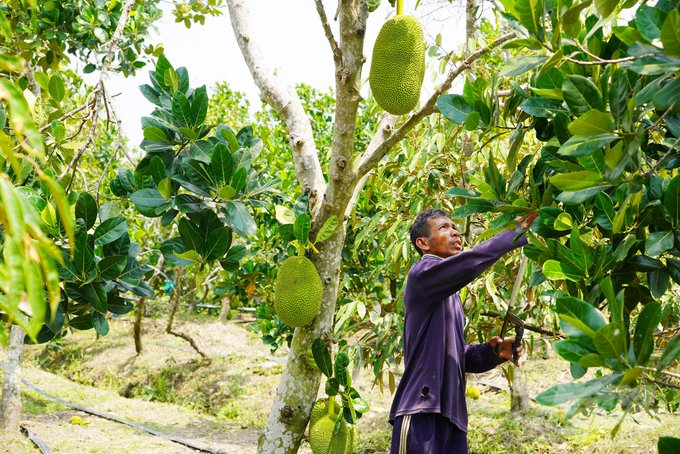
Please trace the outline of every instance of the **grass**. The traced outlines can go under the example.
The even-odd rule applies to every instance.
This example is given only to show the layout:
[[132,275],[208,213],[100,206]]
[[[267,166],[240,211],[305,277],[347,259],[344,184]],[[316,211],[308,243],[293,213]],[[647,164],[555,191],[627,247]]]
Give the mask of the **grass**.
[[[187,347],[183,341],[165,334],[161,320],[145,319],[144,352],[137,357],[134,350],[130,323],[120,319],[111,321],[111,333],[97,340],[92,332],[75,332],[54,348],[33,345],[27,349],[28,379],[67,400],[122,416],[169,433],[222,447],[228,452],[255,453],[260,430],[266,423],[278,383],[284,367],[258,339],[239,325],[218,323],[203,316],[190,320],[184,315],[177,320],[178,327],[193,336],[202,348],[213,353],[211,362],[202,361],[197,354],[168,346]],[[597,415],[579,415],[565,422],[565,407],[542,407],[533,402],[528,412],[510,413],[508,394],[480,386],[483,395],[477,400],[468,400],[470,453],[500,454],[569,453],[655,453],[658,436],[680,436],[680,418],[661,412],[657,422],[648,415],[636,415],[641,423],[626,420],[614,440],[609,435],[618,419]],[[41,433],[54,449],[70,453],[191,452],[171,443],[164,444],[156,438],[146,436],[131,428],[73,411],[31,392],[23,394],[26,418],[45,423]],[[372,408],[359,422],[359,452],[387,454],[391,440],[391,427],[386,419],[393,399],[387,390],[382,394],[372,386],[370,372],[363,371],[354,385]],[[557,383],[570,381],[568,364],[554,357],[548,358],[537,350],[524,367],[531,394],[536,394]],[[35,452],[20,437],[10,440],[0,439],[0,446],[12,446],[13,453]],[[506,385],[505,377],[497,370],[484,375],[483,380]],[[90,426],[72,426],[67,419],[77,413],[90,422]],[[299,453],[310,454],[309,444],[304,440]],[[81,445],[92,439],[92,447],[89,451]],[[118,444],[121,437],[129,440],[128,446]],[[83,440],[76,449],[73,440]],[[102,442],[107,449],[97,451]],[[286,352],[277,352],[282,359]]]

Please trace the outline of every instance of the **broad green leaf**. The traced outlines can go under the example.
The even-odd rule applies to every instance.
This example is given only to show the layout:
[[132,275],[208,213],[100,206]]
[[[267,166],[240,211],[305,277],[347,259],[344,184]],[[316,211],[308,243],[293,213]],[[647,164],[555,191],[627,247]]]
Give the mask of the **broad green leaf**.
[[584,301],[571,297],[558,297],[556,300],[556,310],[560,319],[571,325],[579,331],[592,338],[600,328],[606,324],[606,320],[604,316],[600,311]]
[[594,252],[589,246],[582,241],[579,235],[579,231],[577,226],[573,226],[569,241],[570,247],[576,262],[578,263],[579,267],[583,273],[587,275],[587,270],[593,265],[594,259]]
[[223,261],[224,262],[237,263],[246,256],[247,252],[247,248],[242,245],[237,245],[230,248],[225,257]]
[[205,90],[205,85],[198,90],[202,90],[196,92],[194,99],[191,105],[192,116],[194,120],[193,126],[197,127],[201,126],[204,122],[206,118],[207,113],[209,104],[209,99]]
[[348,388],[351,386],[351,380],[349,372],[347,368],[349,364],[349,358],[346,353],[342,352],[336,355],[334,367],[335,377],[338,381],[341,386]]
[[94,257],[92,252],[87,243],[87,234],[83,233],[77,238],[73,255],[73,262],[77,270],[83,275],[88,273],[91,269],[94,263]]
[[98,282],[92,282],[80,286],[74,283],[67,283],[65,287],[67,295],[79,304],[91,304],[94,309],[99,312],[105,313],[107,309],[107,296],[104,285]]
[[577,282],[581,281],[584,276],[580,271],[566,264],[553,260],[547,260],[543,266],[543,274],[549,279],[554,280],[565,279]]
[[124,217],[113,217],[115,218],[110,218],[100,224],[94,232],[94,244],[97,246],[110,243],[118,239],[126,232],[128,225]]
[[280,205],[275,205],[275,216],[278,222],[283,225],[290,224],[294,224],[295,220],[295,215],[292,210],[284,206]]
[[674,338],[669,341],[661,357],[657,366],[657,371],[660,371],[667,367],[669,364],[677,360],[680,356],[680,334],[677,334]]
[[447,94],[439,97],[437,104],[442,115],[449,120],[457,124],[464,124],[468,115],[474,110],[469,106],[462,95],[453,95]]
[[87,314],[79,316],[69,320],[68,326],[80,330],[88,330],[93,328],[91,313],[87,313]]
[[193,263],[199,262],[200,261],[200,257],[199,253],[193,250],[189,250],[183,253],[177,253],[176,251],[175,255],[179,258],[187,261]]
[[234,172],[231,184],[231,186],[235,191],[237,193],[242,190],[245,186],[247,179],[247,171],[245,167],[240,167]]
[[172,185],[171,181],[167,178],[162,179],[158,184],[158,191],[165,200],[169,200],[171,198],[172,194]]
[[215,185],[220,186],[228,184],[231,178],[233,169],[233,159],[231,153],[224,144],[220,142],[215,147],[212,152],[212,155],[210,165],[212,172],[215,178]]
[[680,13],[677,9],[673,9],[667,16],[663,24],[660,35],[660,39],[663,44],[664,50],[667,55],[674,57],[680,57]]
[[595,353],[590,353],[583,356],[578,362],[579,365],[585,368],[594,367],[603,367],[605,364],[604,358],[602,358],[599,354]]
[[99,269],[102,280],[113,280],[118,278],[125,268],[127,261],[127,256],[121,255],[113,255],[115,256],[106,257],[101,260],[97,265]]
[[568,125],[568,129],[572,135],[579,136],[587,136],[612,133],[613,129],[612,119],[605,113],[595,109],[591,109],[583,115],[577,118],[571,123]]
[[334,215],[327,219],[323,226],[317,235],[315,242],[322,242],[329,238],[337,228],[339,224],[337,217]]
[[325,343],[319,338],[315,338],[311,346],[313,357],[318,368],[326,377],[331,378],[333,375],[333,366],[329,350]]
[[137,206],[143,208],[153,208],[157,207],[166,203],[167,201],[160,192],[156,189],[143,189],[141,190],[130,194],[130,200]]
[[624,292],[622,289],[617,296],[615,293],[610,275],[608,276],[599,284],[608,302],[610,315],[610,320],[612,323],[623,324],[623,316]]
[[644,370],[640,368],[635,367],[627,369],[625,373],[623,378],[619,384],[619,386],[623,386],[628,385],[632,383],[639,378],[643,371]]
[[680,175],[678,175],[670,180],[662,197],[662,201],[666,212],[669,216],[674,227],[680,226]]
[[619,4],[619,0],[595,0],[595,5],[598,13],[604,18],[608,17],[612,13],[616,10],[617,5]]
[[554,230],[562,231],[571,230],[573,225],[573,221],[571,215],[568,213],[561,213],[555,220],[553,226]]
[[521,57],[509,59],[506,63],[504,69],[499,76],[512,77],[522,74],[539,66],[548,60],[548,56],[538,55]]
[[604,389],[609,385],[618,383],[621,378],[620,374],[616,373],[611,375],[597,378],[585,383],[569,383],[555,386],[537,396],[536,401],[543,405],[557,405],[569,401],[596,394]]
[[523,111],[530,115],[538,117],[551,117],[559,113],[564,111],[562,108],[551,101],[545,98],[538,96],[534,96],[523,101],[520,107]]
[[173,93],[178,90],[179,86],[179,82],[177,72],[171,67],[167,68],[163,76],[165,85],[169,87]]
[[173,96],[172,103],[172,113],[176,120],[177,120],[185,126],[189,127],[192,125],[191,108],[190,103],[186,96],[181,91],[176,91]]
[[97,203],[94,198],[88,192],[81,192],[76,203],[75,212],[76,218],[82,219],[85,223],[85,229],[88,230],[92,228],[96,222],[98,211]]
[[185,218],[180,218],[178,225],[178,229],[183,242],[187,249],[188,250],[193,250],[201,254],[203,251],[203,240],[202,236],[195,227],[192,222]]
[[235,232],[241,236],[246,237],[254,235],[257,230],[257,226],[245,205],[239,202],[229,200],[225,202],[225,208],[229,218],[230,224],[233,228]]
[[517,0],[515,3],[515,9],[517,13],[517,17],[523,26],[540,41],[542,41],[544,36],[544,32],[542,24],[543,12],[543,0]]
[[550,182],[557,188],[563,191],[577,191],[603,185],[602,176],[598,173],[587,171],[580,171],[578,172],[573,172],[553,175],[550,179]]
[[593,339],[593,341],[600,355],[605,358],[610,358],[617,359],[626,351],[626,341],[628,334],[624,326],[618,323],[611,323],[599,329]]
[[637,9],[635,19],[636,25],[642,36],[650,42],[651,42],[655,39],[660,37],[662,27],[667,16],[667,12],[659,8],[651,7],[647,5],[642,5]]
[[592,109],[596,109],[601,111],[605,111],[605,102],[598,88],[591,80],[579,75],[570,75],[565,80],[562,86],[564,100],[572,113],[579,117],[585,114]]
[[210,176],[205,168],[205,164],[198,160],[192,159],[186,159],[182,161],[182,168],[189,179],[192,183],[203,191],[208,194],[213,183]]
[[64,82],[59,74],[55,74],[49,79],[48,91],[52,99],[59,103],[65,98],[66,94],[66,90]]
[[646,241],[645,248],[647,254],[651,256],[657,256],[672,248],[674,243],[674,236],[672,231],[662,231],[656,232],[650,234]]
[[163,160],[158,156],[153,156],[150,161],[148,168],[148,172],[152,177],[155,183],[157,184],[164,179],[167,179],[167,172]]
[[220,260],[230,247],[232,239],[231,231],[225,228],[221,227],[212,231],[209,235],[205,243],[204,250],[204,256],[206,261]]
[[669,287],[670,283],[670,278],[669,273],[665,267],[661,267],[660,269],[648,272],[648,282],[651,293],[654,298],[660,298],[665,294]]
[[166,134],[163,130],[156,126],[149,126],[143,129],[143,135],[145,139],[151,142],[167,142],[168,138]]
[[558,152],[560,155],[577,157],[587,155],[605,146],[618,139],[618,136],[610,134],[598,134],[600,135],[578,136],[574,136],[561,146]]
[[109,329],[109,325],[105,315],[95,311],[91,313],[92,323],[95,329],[99,335],[104,336],[108,335]]
[[55,205],[59,213],[62,226],[66,232],[72,247],[75,245],[75,224],[70,212],[70,204],[69,204],[65,193],[61,185],[57,184],[55,180],[46,175],[41,176],[41,181],[46,184],[53,199]]
[[671,57],[644,57],[646,58],[641,58],[632,62],[628,69],[636,73],[646,75],[657,75],[680,70],[680,59]]
[[645,365],[652,353],[655,346],[654,333],[661,320],[661,307],[659,303],[651,302],[644,307],[638,317],[637,323],[634,334],[634,349],[636,361],[636,365]]
[[311,228],[311,217],[307,213],[303,213],[296,218],[294,225],[294,233],[296,238],[301,245],[306,245],[308,241],[309,235]]
[[658,450],[659,454],[677,454],[680,450],[680,438],[666,437],[659,437],[658,444]]
[[578,363],[581,359],[583,357],[589,354],[593,353],[589,347],[577,340],[569,339],[557,341],[552,345],[556,353],[566,360],[570,362]]

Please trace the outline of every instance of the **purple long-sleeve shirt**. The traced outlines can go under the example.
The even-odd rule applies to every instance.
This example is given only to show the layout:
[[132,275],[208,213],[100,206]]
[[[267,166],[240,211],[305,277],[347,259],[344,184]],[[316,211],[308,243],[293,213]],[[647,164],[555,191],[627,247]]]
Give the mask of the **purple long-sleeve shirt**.
[[451,257],[444,259],[431,255],[426,255],[413,265],[409,273],[404,293],[405,316],[404,323],[404,353],[405,369],[395,395],[389,418],[391,423],[399,416],[420,413],[438,413],[446,417],[462,431],[467,432],[467,411],[465,397],[465,373],[479,373],[487,371],[504,362],[494,352],[489,343],[469,345],[464,342],[464,314],[458,292],[506,253],[528,243],[524,235],[513,245],[513,240],[521,227],[515,231],[504,231],[475,247]]

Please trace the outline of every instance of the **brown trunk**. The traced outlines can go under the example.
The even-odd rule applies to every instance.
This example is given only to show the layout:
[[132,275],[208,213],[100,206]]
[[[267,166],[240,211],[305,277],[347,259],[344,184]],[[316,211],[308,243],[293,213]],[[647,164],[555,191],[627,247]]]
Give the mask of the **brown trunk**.
[[135,347],[137,354],[141,354],[143,349],[141,333],[142,329],[142,321],[144,314],[146,297],[141,297],[137,304],[135,320],[134,327],[133,327]]
[[[513,374],[513,378],[511,388],[511,412],[526,411],[530,409],[530,402],[529,391],[527,385],[526,375],[523,367],[514,367]],[[520,360],[520,366],[524,361]]]
[[20,391],[22,356],[24,345],[25,331],[19,325],[13,325],[11,329],[8,345],[7,360],[2,388],[2,396],[0,402],[0,431],[18,432],[22,405]]
[[173,330],[172,325],[181,300],[180,270],[178,269],[175,276],[176,285],[175,285],[172,296],[174,300],[174,303],[171,311],[166,329],[167,333],[183,339],[188,342],[195,351],[205,359],[210,359],[206,353],[202,351],[192,337],[180,331]]
[[222,306],[218,319],[220,322],[224,322],[227,320],[229,311],[230,311],[230,302],[231,298],[229,295],[225,295],[222,302]]

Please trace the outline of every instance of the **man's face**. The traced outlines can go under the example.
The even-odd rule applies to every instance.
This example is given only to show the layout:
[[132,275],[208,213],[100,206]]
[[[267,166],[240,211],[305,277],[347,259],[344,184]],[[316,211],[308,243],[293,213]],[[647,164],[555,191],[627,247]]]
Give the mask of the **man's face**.
[[456,255],[462,251],[462,244],[460,234],[451,220],[446,217],[440,217],[427,219],[429,225],[430,231],[429,237],[421,237],[417,239],[418,247],[422,250],[424,254],[432,254],[444,258],[450,257]]

